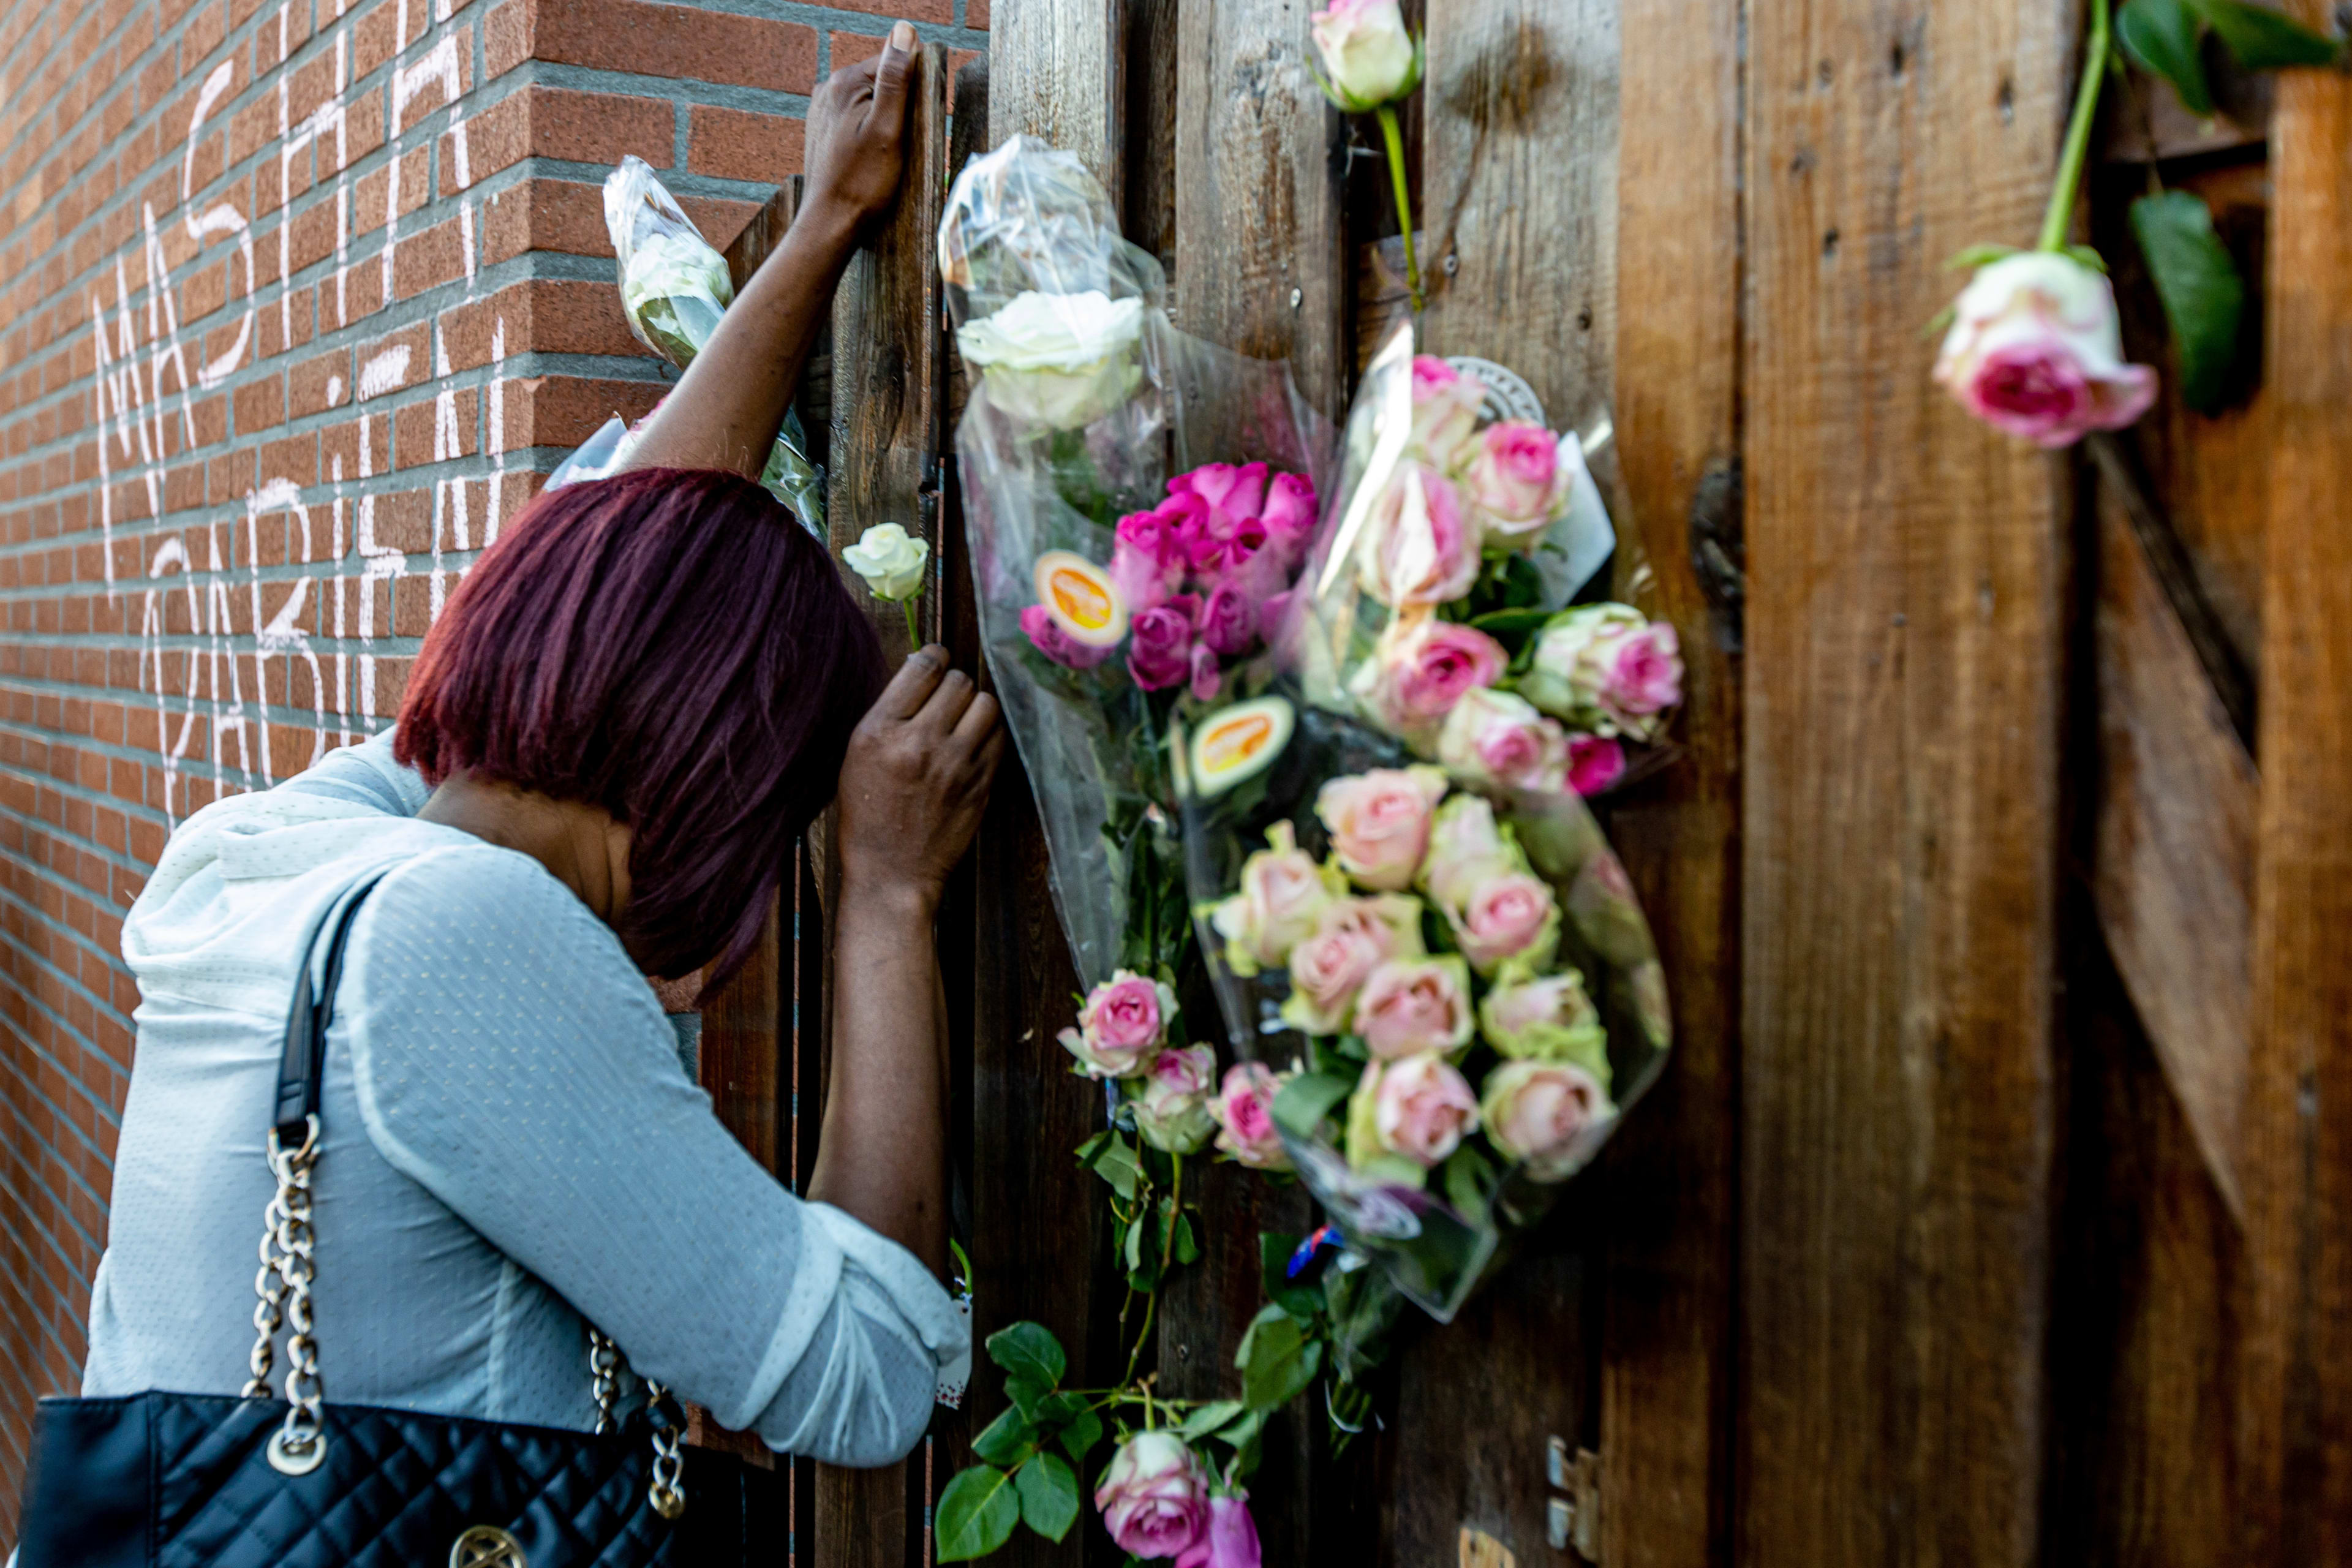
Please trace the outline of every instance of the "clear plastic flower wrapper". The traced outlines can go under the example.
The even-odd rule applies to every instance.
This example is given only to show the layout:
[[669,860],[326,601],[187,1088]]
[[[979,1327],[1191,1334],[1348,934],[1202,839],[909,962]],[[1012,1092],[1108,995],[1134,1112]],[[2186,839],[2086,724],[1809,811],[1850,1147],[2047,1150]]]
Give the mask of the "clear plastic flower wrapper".
[[[604,202],[625,319],[637,340],[682,371],[708,342],[735,295],[725,258],[705,239],[646,163],[629,154],[605,181]],[[821,538],[825,521],[823,476],[808,459],[806,436],[795,412],[789,411],[759,480]],[[614,417],[551,476],[549,487],[604,476],[623,462],[635,432]]]
[[[1272,1115],[1291,1162],[1346,1237],[1343,1274],[1370,1259],[1402,1295],[1447,1321],[1603,1142],[1661,1068],[1672,1037],[1662,973],[1639,903],[1584,800],[1623,778],[1629,751],[1655,747],[1680,698],[1673,630],[1614,601],[1570,602],[1615,547],[1580,439],[1495,414],[1486,388],[1444,362],[1412,355],[1408,329],[1375,360],[1351,413],[1339,485],[1272,655],[1226,684],[1227,703],[1184,719],[1176,739],[1191,886],[1202,943],[1232,1044],[1275,1076]],[[1340,1279],[1330,1287],[1360,1307],[1365,1336],[1385,1329],[1383,1293]]]
[[1076,157],[1022,136],[968,163],[951,189],[939,239],[959,350],[977,382],[957,437],[982,638],[1010,727],[1034,787],[1049,847],[1055,901],[1083,982],[1098,989],[1121,972],[1170,979],[1191,932],[1164,739],[1176,716],[1206,710],[1265,650],[1317,527],[1330,430],[1297,395],[1286,364],[1245,358],[1172,330],[1166,319],[1159,263],[1121,237],[1103,191]]

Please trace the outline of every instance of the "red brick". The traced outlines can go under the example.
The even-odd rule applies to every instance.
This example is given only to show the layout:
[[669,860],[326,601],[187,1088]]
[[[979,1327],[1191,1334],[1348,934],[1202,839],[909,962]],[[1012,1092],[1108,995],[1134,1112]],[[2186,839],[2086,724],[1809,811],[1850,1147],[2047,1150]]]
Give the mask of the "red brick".
[[490,298],[443,312],[440,321],[448,365],[456,373],[489,363],[494,323],[503,321],[506,352],[511,355],[528,348],[535,352],[614,355],[651,355],[629,332],[615,288],[605,282],[540,279],[513,284]]
[[231,400],[237,435],[250,435],[279,426],[285,421],[284,383],[280,375],[272,374],[264,377],[244,383],[232,392]]
[[299,418],[348,404],[353,398],[354,380],[353,354],[347,349],[338,349],[306,361],[293,368],[288,374],[288,392],[290,416]]
[[814,88],[816,38],[813,27],[772,19],[634,0],[522,0],[530,5],[530,58],[599,68],[803,93]]
[[666,389],[664,384],[603,380],[564,376],[546,376],[509,382],[503,394],[506,422],[502,449],[510,452],[536,446],[570,447],[576,446],[616,414],[632,421],[646,414]]
[[404,300],[463,276],[464,259],[459,222],[453,217],[416,235],[400,237],[394,257],[394,298]]
[[777,184],[803,170],[804,123],[801,119],[698,105],[690,110],[688,169],[692,174]]
[[455,429],[455,448],[444,447],[445,437],[439,429],[439,395],[401,407],[394,413],[394,446],[398,468],[409,468],[474,455],[478,449],[478,390],[467,387],[450,394]]
[[826,0],[833,9],[861,12],[889,19],[950,25],[954,20],[952,0]]
[[593,184],[531,177],[486,199],[480,216],[484,266],[535,249],[609,258],[614,255],[603,213],[601,188]]
[[[671,164],[675,117],[668,102],[644,98],[533,87],[509,95],[467,123],[468,177],[474,184],[531,155],[604,165],[614,164],[632,153],[659,169]],[[454,132],[441,137],[441,184],[444,192],[457,188]]]
[[[437,68],[429,73],[419,73],[420,63],[443,48],[446,44],[454,47],[459,81],[458,97],[472,88],[472,27],[465,26],[454,30],[418,58],[404,63],[403,74],[407,75],[414,95],[399,111],[396,125],[404,132],[453,100],[447,93],[445,75]],[[412,2],[412,14],[425,12],[425,5]]]
[[886,40],[883,37],[839,31],[833,31],[828,36],[831,68],[835,71],[879,55]]

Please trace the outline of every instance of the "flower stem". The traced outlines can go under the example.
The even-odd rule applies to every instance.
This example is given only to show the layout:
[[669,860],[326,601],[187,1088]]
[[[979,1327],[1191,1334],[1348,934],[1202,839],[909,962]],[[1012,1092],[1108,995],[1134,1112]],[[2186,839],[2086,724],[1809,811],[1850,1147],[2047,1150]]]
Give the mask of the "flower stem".
[[1408,187],[1399,121],[1392,104],[1382,104],[1376,111],[1381,128],[1401,226],[1407,282],[1412,310],[1417,315],[1423,308],[1424,301],[1415,257],[1413,219]]
[[900,601],[905,621],[910,650],[922,645],[918,631],[914,600],[910,598]]
[[2107,68],[2110,32],[2109,0],[2092,0],[2092,17],[2081,81],[2066,135],[2060,168],[2051,194],[2037,248],[2048,252],[2063,252],[2084,169],[2099,97]]

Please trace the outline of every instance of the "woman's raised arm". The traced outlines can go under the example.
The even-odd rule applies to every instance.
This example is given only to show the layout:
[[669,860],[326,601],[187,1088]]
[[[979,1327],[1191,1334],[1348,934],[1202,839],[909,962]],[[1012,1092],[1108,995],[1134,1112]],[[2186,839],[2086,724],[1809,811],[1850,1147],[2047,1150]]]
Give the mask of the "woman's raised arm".
[[902,178],[908,84],[914,64],[915,35],[903,20],[895,25],[880,56],[835,72],[814,94],[806,124],[806,195],[782,243],[761,266],[677,384],[646,423],[621,467],[724,469],[758,479],[782,426],[808,351],[861,230],[894,205]]

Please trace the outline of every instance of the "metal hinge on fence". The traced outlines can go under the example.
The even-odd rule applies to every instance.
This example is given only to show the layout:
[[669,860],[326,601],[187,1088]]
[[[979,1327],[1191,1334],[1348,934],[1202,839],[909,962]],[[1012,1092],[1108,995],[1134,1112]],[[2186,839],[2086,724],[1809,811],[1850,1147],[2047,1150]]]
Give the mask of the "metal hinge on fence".
[[1547,1540],[1554,1550],[1572,1549],[1580,1559],[1595,1564],[1600,1564],[1600,1459],[1592,1450],[1579,1448],[1571,1455],[1566,1439],[1556,1436],[1549,1438],[1546,1470],[1548,1482],[1557,1494],[1547,1500]]

